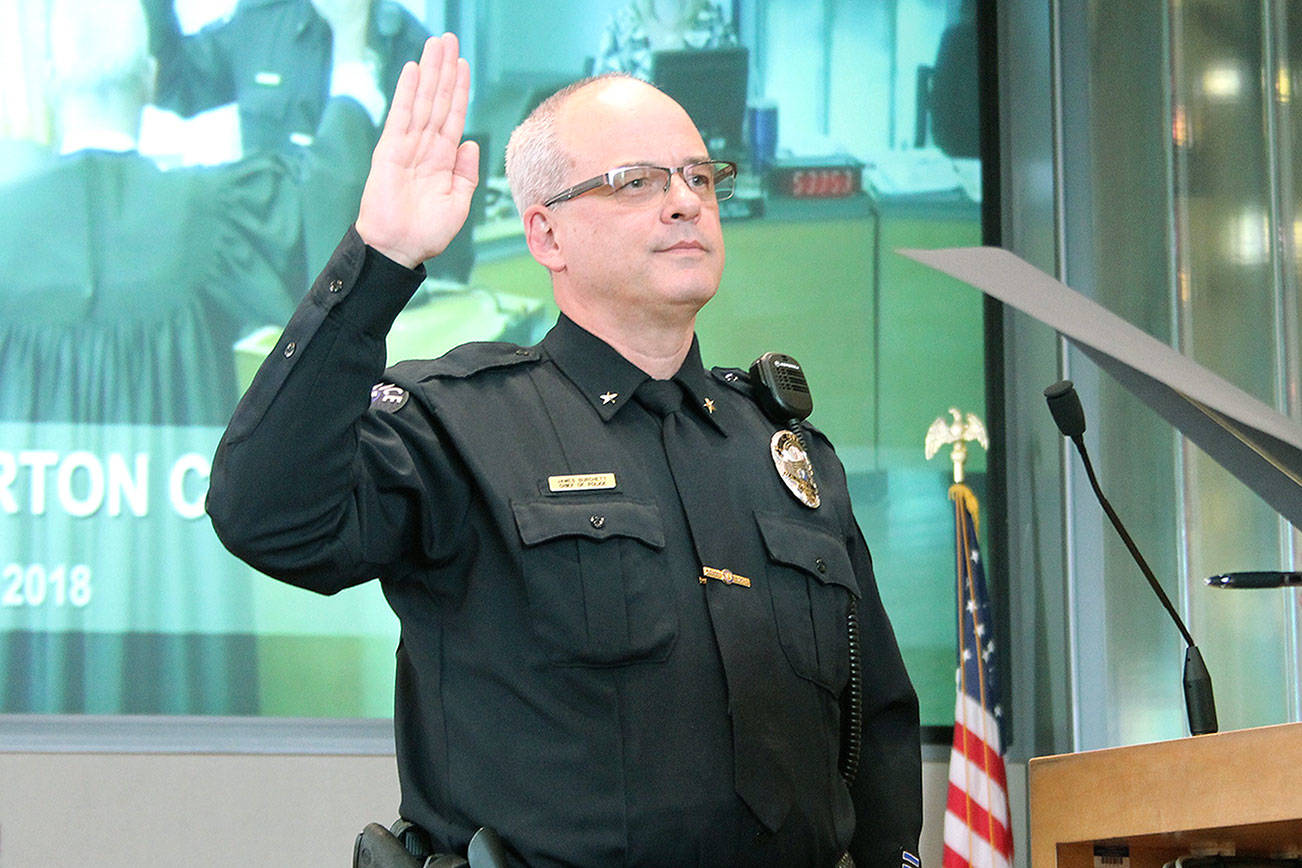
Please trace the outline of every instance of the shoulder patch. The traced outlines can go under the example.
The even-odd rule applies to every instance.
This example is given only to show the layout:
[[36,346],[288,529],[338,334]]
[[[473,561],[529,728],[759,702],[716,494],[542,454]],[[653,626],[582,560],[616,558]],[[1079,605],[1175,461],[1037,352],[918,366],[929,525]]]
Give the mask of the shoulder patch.
[[370,407],[375,410],[386,412],[396,412],[406,404],[410,396],[408,391],[392,383],[382,382],[374,385],[371,390],[371,400]]

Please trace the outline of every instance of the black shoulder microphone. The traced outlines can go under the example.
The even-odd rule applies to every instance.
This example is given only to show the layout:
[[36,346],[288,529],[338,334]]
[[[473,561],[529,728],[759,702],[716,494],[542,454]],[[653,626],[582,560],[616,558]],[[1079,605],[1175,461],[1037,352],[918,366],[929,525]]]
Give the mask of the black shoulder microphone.
[[755,360],[748,371],[758,387],[755,396],[765,414],[774,422],[796,425],[811,415],[813,407],[812,397],[801,365],[792,357],[781,353],[767,352]]
[[1078,396],[1071,381],[1064,380],[1047,387],[1043,392],[1058,429],[1075,444],[1096,497],[1154,592],[1175,623],[1187,644],[1183,680],[1188,721],[1191,734],[1196,735],[1218,732],[1218,726],[1211,680],[1201,655],[1187,628],[1114,510],[1102,492],[1084,444],[1085,416]]

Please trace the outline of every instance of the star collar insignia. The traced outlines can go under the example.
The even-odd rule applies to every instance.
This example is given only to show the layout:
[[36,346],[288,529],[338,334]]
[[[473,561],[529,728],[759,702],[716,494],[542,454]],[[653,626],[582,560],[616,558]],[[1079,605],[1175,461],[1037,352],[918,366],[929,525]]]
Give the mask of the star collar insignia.
[[712,415],[715,411],[716,407],[713,399],[708,397],[704,399],[703,406],[706,411]]
[[618,393],[609,391],[599,396],[604,405],[613,404],[618,397]]

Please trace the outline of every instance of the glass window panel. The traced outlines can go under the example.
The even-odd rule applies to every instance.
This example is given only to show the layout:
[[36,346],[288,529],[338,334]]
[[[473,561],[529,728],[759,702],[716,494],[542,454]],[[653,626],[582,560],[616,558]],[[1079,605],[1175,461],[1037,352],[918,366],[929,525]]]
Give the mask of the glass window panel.
[[[1279,397],[1278,307],[1287,252],[1278,245],[1280,215],[1276,181],[1292,176],[1287,158],[1280,164],[1274,128],[1280,120],[1272,39],[1279,38],[1269,4],[1241,5],[1209,0],[1172,5],[1174,100],[1189,117],[1189,136],[1175,151],[1177,168],[1174,213],[1180,236],[1190,241],[1180,248],[1178,312],[1182,350],[1265,403],[1276,404]],[[1189,613],[1217,688],[1223,728],[1278,722],[1287,702],[1289,666],[1279,640],[1287,633],[1287,612],[1278,595],[1218,594],[1202,585],[1201,578],[1256,563],[1279,564],[1282,530],[1276,513],[1200,451],[1187,447],[1184,456]]]
[[[1297,39],[1288,3],[1239,4],[1228,0],[1172,0],[1164,5],[1125,8],[1098,2],[1066,18],[1085,38],[1066,50],[1064,91],[1085,96],[1064,106],[1066,127],[1076,133],[1064,142],[1069,279],[1112,309],[1266,403],[1297,414],[1296,292],[1294,113],[1289,45]],[[1204,586],[1205,576],[1236,569],[1272,569],[1296,562],[1291,532],[1264,503],[1106,376],[1097,385],[1096,461],[1103,486],[1165,587],[1182,608],[1216,683],[1221,729],[1287,720],[1297,705],[1296,614],[1290,598],[1280,594],[1226,594]],[[1098,509],[1083,483],[1074,498],[1078,574],[1083,580],[1077,599],[1077,663],[1082,693],[1101,698],[1106,714],[1085,710],[1081,748],[1183,735],[1186,721],[1179,686],[1181,645],[1121,544],[1091,517]],[[1072,366],[1091,363],[1073,354]]]

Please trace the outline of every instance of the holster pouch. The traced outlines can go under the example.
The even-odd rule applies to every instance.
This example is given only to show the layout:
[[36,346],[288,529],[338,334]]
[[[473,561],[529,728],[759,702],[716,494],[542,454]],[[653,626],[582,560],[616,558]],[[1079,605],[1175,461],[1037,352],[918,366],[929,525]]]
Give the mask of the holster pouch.
[[468,846],[468,856],[470,868],[507,868],[506,848],[501,839],[493,829],[486,827],[481,827],[472,837]]
[[412,854],[403,845],[389,830],[377,823],[369,823],[356,838],[353,857],[353,868],[421,868],[426,860]]
[[404,820],[398,820],[391,831],[376,823],[368,824],[357,837],[354,849],[353,868],[507,868],[506,849],[500,838],[492,829],[480,828],[469,842],[468,859],[454,854],[431,854],[422,830]]

